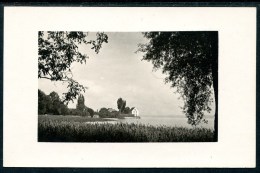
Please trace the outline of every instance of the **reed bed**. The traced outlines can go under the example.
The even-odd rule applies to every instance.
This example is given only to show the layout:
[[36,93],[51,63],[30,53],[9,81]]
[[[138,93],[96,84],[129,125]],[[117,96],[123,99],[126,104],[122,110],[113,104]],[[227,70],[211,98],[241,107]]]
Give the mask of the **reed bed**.
[[118,123],[113,124],[106,122],[101,124],[99,123],[87,123],[85,122],[106,121],[108,120],[79,117],[53,116],[39,116],[38,129],[38,141],[41,142],[209,142],[214,141],[213,135],[214,131],[210,129],[202,128],[193,128],[175,127],[171,127],[161,126],[157,127],[149,125],[138,124]]

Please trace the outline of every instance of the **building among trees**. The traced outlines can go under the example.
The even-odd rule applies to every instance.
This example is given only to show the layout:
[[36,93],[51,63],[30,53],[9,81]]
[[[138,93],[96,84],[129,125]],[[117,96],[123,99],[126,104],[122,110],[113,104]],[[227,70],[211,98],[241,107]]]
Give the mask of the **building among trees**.
[[108,108],[108,110],[110,113],[113,112],[118,112],[116,110],[112,108]]
[[132,109],[131,113],[136,117],[140,116],[139,115],[139,112],[137,108],[135,106],[134,109]]

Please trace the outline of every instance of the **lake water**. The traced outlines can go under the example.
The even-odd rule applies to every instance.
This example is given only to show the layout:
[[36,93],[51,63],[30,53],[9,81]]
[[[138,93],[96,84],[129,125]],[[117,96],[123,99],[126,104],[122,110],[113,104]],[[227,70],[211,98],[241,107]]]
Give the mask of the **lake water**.
[[[162,125],[172,127],[185,127],[192,128],[192,126],[191,125],[187,123],[187,119],[186,117],[174,116],[141,116],[141,118],[139,119],[130,118],[124,119],[120,119],[113,123],[119,122],[126,123],[144,124],[147,125],[160,126]],[[214,117],[208,117],[204,118],[209,122],[207,124],[202,122],[196,127],[201,127],[213,129],[214,127]]]

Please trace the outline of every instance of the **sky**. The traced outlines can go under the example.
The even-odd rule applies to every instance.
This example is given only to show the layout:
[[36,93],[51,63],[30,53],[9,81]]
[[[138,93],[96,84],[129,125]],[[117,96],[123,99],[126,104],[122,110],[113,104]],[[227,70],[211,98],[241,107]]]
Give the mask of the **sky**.
[[[136,53],[139,43],[145,43],[148,41],[143,37],[142,33],[134,32],[115,32],[113,33],[106,33],[108,36],[108,43],[104,43],[99,53],[97,55],[89,46],[83,45],[79,46],[79,51],[83,52],[89,56],[85,64],[76,63],[72,64],[72,68],[73,78],[88,88],[84,94],[85,100],[85,105],[95,110],[98,110],[103,107],[117,109],[117,99],[121,97],[126,101],[126,106],[130,107],[136,107],[139,111],[141,116],[150,115],[181,115],[185,116],[182,111],[183,102],[179,94],[174,92],[175,90],[169,86],[171,84],[165,84],[164,81],[165,76],[160,70],[154,71],[152,63],[142,60],[143,53]],[[47,94],[53,91],[57,92],[61,97],[63,92],[67,92],[66,83],[58,82],[54,82],[44,79],[38,79],[39,88]],[[77,102],[75,99],[74,103],[70,102],[68,107],[75,108]],[[95,33],[89,33],[87,39],[95,38]]]

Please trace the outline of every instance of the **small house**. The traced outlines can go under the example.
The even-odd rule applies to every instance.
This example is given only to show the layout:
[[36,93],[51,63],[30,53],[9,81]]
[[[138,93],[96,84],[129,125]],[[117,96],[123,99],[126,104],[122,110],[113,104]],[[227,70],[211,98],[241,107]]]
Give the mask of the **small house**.
[[131,113],[136,117],[139,116],[139,112],[137,108],[133,108],[135,109],[132,109]]
[[95,114],[94,116],[93,114],[93,118],[99,118],[99,115]]

